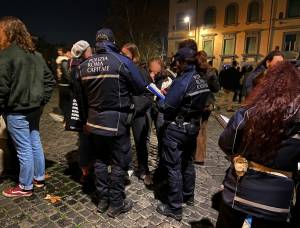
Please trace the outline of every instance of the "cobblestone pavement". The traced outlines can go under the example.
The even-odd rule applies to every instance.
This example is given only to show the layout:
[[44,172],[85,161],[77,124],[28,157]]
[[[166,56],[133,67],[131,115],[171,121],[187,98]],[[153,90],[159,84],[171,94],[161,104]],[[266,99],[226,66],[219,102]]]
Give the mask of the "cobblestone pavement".
[[[96,212],[96,206],[91,200],[91,195],[84,192],[80,183],[72,178],[68,163],[76,160],[77,138],[77,133],[64,131],[62,124],[52,120],[49,114],[57,103],[57,94],[55,93],[50,103],[46,107],[41,122],[41,134],[47,162],[47,167],[46,171],[49,177],[45,189],[35,191],[32,197],[10,199],[0,196],[0,227],[106,227],[190,227],[190,222],[199,220],[205,216],[215,223],[217,216],[217,212],[211,208],[211,196],[220,189],[221,182],[228,164],[217,145],[218,136],[222,130],[218,123],[211,117],[209,123],[207,157],[205,161],[205,166],[196,166],[196,173],[195,206],[186,206],[183,211],[184,216],[182,221],[178,222],[173,219],[164,217],[156,212],[155,209],[158,202],[154,197],[153,192],[145,187],[143,183],[134,176],[131,177],[131,184],[127,189],[127,196],[134,201],[134,205],[133,210],[114,219],[109,218],[104,214],[100,214]],[[156,165],[156,138],[153,134],[151,138],[150,153],[150,164],[152,170]],[[59,203],[51,204],[43,198],[48,194],[59,196],[63,199]],[[0,185],[1,193],[4,188],[13,184],[11,180],[4,180]]]

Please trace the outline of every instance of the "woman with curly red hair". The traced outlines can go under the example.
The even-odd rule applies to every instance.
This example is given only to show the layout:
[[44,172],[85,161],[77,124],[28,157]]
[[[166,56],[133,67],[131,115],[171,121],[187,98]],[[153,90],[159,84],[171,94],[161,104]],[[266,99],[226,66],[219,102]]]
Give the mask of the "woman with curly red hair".
[[241,227],[248,214],[252,217],[252,227],[273,227],[285,227],[289,216],[291,203],[293,196],[294,182],[291,175],[296,172],[300,157],[300,73],[293,65],[287,62],[282,62],[273,67],[268,70],[267,75],[255,88],[245,102],[242,108],[236,112],[221,135],[219,140],[219,144],[221,148],[227,155],[232,156],[233,163],[226,173],[224,181],[223,200],[221,206],[217,224],[217,227]]

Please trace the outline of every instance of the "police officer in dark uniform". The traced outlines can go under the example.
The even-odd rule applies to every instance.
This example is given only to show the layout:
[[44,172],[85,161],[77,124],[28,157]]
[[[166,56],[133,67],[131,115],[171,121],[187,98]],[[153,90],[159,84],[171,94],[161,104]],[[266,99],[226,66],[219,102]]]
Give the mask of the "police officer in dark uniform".
[[178,72],[178,76],[173,82],[166,96],[165,100],[159,103],[160,108],[164,114],[164,119],[166,124],[163,139],[162,164],[166,167],[168,174],[168,183],[169,187],[168,194],[168,204],[159,204],[156,210],[161,214],[180,220],[182,219],[182,206],[183,202],[192,206],[194,202],[195,171],[193,163],[193,159],[196,147],[196,139],[199,131],[201,115],[205,108],[207,98],[211,94],[206,81],[196,72],[195,50],[185,47],[179,49],[174,58],[174,62]]
[[[88,59],[79,66],[79,74],[88,105],[86,127],[87,131],[91,134],[96,157],[95,168],[97,193],[99,197],[98,212],[103,213],[108,209],[107,216],[115,217],[122,213],[129,211],[132,207],[132,201],[125,199],[124,186],[124,175],[131,161],[130,127],[131,105],[130,99],[132,94],[139,94],[144,91],[146,84],[142,77],[133,63],[130,59],[120,54],[115,44],[114,35],[110,29],[102,29],[97,32],[96,39],[96,54]],[[108,166],[111,165],[111,175],[108,174]]]

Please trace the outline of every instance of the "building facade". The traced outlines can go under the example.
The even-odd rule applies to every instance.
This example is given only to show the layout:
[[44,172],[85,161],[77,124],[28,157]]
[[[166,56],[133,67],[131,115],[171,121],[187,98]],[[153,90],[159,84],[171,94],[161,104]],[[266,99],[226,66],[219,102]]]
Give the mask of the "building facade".
[[300,50],[300,0],[170,0],[169,11],[168,55],[171,56],[175,53],[179,42],[188,38],[192,38],[197,42],[199,50],[205,50],[214,63],[214,67],[219,67],[236,59],[241,65],[246,64],[252,64],[254,65],[271,51],[277,49],[285,52],[291,58],[295,58],[298,54]]

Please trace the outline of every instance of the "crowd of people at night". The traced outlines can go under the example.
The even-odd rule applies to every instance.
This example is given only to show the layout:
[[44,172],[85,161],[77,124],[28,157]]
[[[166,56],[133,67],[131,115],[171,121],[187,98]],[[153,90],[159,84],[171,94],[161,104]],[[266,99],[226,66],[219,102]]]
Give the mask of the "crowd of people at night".
[[[205,164],[208,121],[213,111],[221,108],[216,102],[216,96],[221,96],[227,113],[235,111],[218,139],[219,146],[228,160],[229,167],[225,173],[218,207],[219,215],[215,227],[241,227],[247,223],[252,227],[297,227],[300,207],[299,179],[300,147],[300,73],[296,66],[284,59],[284,55],[278,50],[270,52],[257,66],[243,65],[241,71],[236,60],[229,65],[223,66],[220,72],[212,66],[205,51],[199,51],[196,42],[190,38],[180,42],[176,53],[168,65],[159,56],[149,59],[146,63],[141,59],[138,47],[133,43],[126,43],[120,48],[112,31],[107,28],[102,28],[96,32],[95,43],[91,44],[84,40],[77,41],[70,50],[61,48],[57,51],[56,68],[54,73],[48,67],[41,54],[37,52],[31,37],[25,25],[20,19],[13,17],[0,18],[0,113],[1,117],[0,134],[7,127],[8,134],[19,161],[19,181],[16,186],[4,189],[2,194],[7,197],[27,197],[34,194],[34,188],[45,188],[45,158],[39,132],[39,121],[44,107],[49,101],[56,86],[59,94],[59,115],[52,113],[52,117],[64,124],[65,130],[78,132],[78,140],[80,158],[79,162],[83,178],[93,174],[95,182],[97,199],[97,211],[114,218],[131,210],[134,206],[133,202],[126,196],[125,185],[130,183],[130,176],[132,172],[148,187],[166,183],[166,198],[156,208],[157,213],[182,221],[184,205],[193,206],[195,197],[196,164],[201,165]],[[157,137],[157,167],[153,174],[149,168],[149,152],[150,136],[154,132]],[[134,140],[137,163],[135,168],[132,158],[131,136]],[[242,104],[234,111],[233,100]]]

